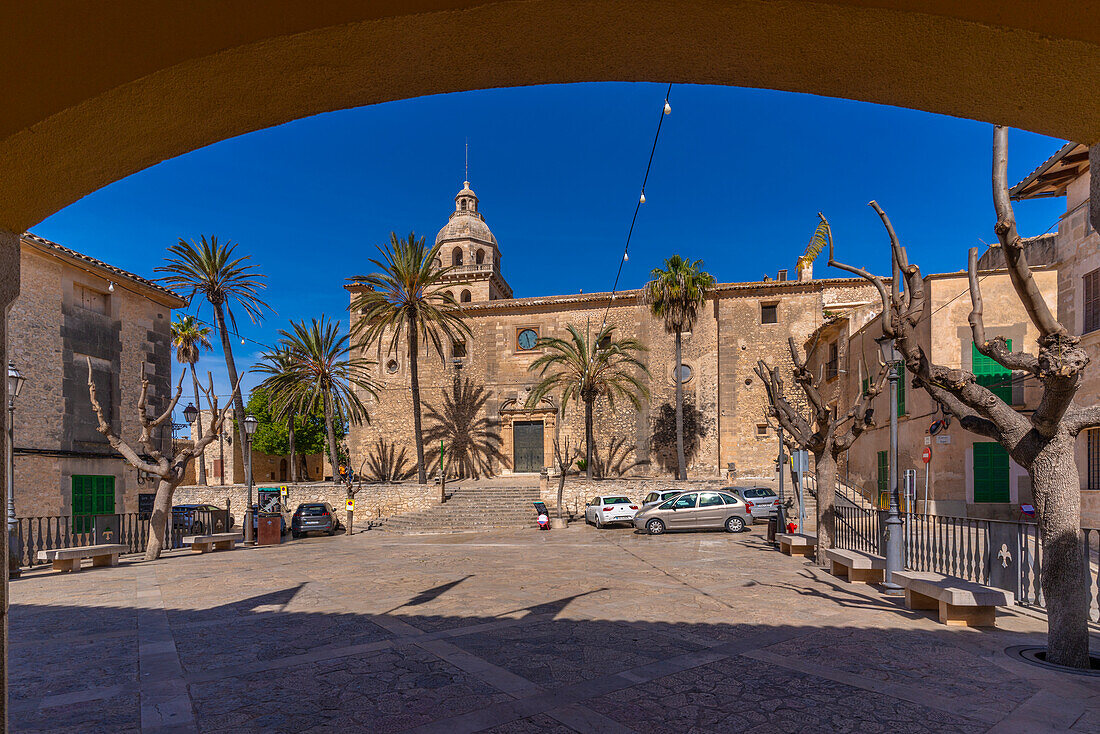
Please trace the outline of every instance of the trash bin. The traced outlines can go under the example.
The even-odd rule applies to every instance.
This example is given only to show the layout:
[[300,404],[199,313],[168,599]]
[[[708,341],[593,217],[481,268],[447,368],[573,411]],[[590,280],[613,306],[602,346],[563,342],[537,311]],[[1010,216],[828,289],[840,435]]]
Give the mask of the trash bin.
[[278,515],[261,515],[258,519],[257,545],[277,545],[281,543],[281,517]]
[[772,516],[768,518],[767,533],[767,541],[771,543],[775,543],[775,537],[778,531],[778,516]]

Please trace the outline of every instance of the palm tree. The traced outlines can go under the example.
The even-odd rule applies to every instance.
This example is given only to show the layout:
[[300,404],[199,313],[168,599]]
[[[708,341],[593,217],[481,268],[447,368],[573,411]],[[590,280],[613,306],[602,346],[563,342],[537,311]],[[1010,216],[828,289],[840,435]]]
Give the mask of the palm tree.
[[[172,343],[176,350],[177,361],[181,364],[188,364],[191,368],[196,408],[201,406],[199,395],[199,384],[195,367],[203,349],[210,350],[212,346],[209,337],[211,328],[200,323],[194,316],[185,315],[182,319],[171,324]],[[203,457],[197,459],[197,483],[204,487],[207,482]],[[196,420],[198,440],[202,440],[202,419]]]
[[388,341],[388,352],[395,353],[402,339],[406,342],[409,366],[419,484],[427,484],[427,477],[422,426],[418,363],[421,339],[444,359],[444,338],[452,343],[470,335],[470,329],[464,321],[461,308],[449,290],[456,284],[445,279],[455,266],[443,267],[436,262],[440,244],[428,249],[422,236],[418,240],[413,232],[403,240],[392,232],[389,246],[379,248],[382,258],[369,261],[379,270],[375,274],[348,279],[352,284],[366,287],[352,300],[351,311],[362,315],[352,328],[362,348]]
[[614,339],[615,326],[604,324],[592,340],[590,327],[583,335],[575,324],[567,326],[571,338],[544,337],[538,340],[535,347],[546,351],[528,367],[532,371],[539,370],[541,381],[532,389],[527,401],[527,407],[535,406],[552,391],[561,389],[561,411],[563,416],[569,402],[575,398],[585,405],[586,477],[591,480],[594,463],[593,448],[593,409],[598,396],[605,396],[612,408],[616,397],[625,398],[637,409],[641,406],[640,397],[649,398],[649,389],[635,374],[639,372],[648,377],[650,372],[637,355],[648,350],[636,338]]
[[[256,271],[256,266],[246,263],[250,256],[234,257],[235,244],[231,242],[219,243],[216,237],[201,236],[199,242],[181,240],[170,248],[166,266],[155,268],[156,272],[168,273],[160,280],[169,286],[186,292],[189,302],[198,293],[213,307],[216,326],[220,334],[230,385],[237,385],[239,380],[233,356],[227,318],[234,335],[238,333],[235,315],[231,306],[235,303],[244,309],[253,323],[258,323],[264,309],[271,309],[257,294],[265,286],[262,281],[266,276]],[[234,397],[234,415],[242,448],[248,445],[244,427],[244,404],[239,390]]]
[[284,396],[279,393],[277,385],[288,375],[292,372],[294,361],[293,355],[284,348],[277,348],[272,351],[264,353],[261,357],[261,362],[253,369],[268,376],[258,387],[268,390],[271,397],[272,416],[284,417],[287,423],[290,465],[290,483],[298,483],[298,472],[295,439],[295,423],[297,416],[295,412],[289,410],[281,411],[285,403]]
[[665,261],[665,268],[654,268],[651,273],[652,279],[643,287],[643,297],[655,317],[662,319],[666,330],[675,334],[675,369],[674,373],[676,436],[678,470],[677,479],[687,480],[686,461],[684,447],[682,357],[682,333],[692,329],[709,290],[717,283],[713,276],[702,270],[703,260],[685,260],[676,254]]
[[265,383],[278,397],[277,415],[307,414],[320,405],[324,410],[326,433],[334,482],[339,483],[339,458],[335,430],[335,421],[358,424],[368,419],[367,410],[359,395],[360,390],[376,397],[377,386],[370,374],[370,369],[375,363],[364,358],[348,356],[352,349],[349,333],[340,334],[340,322],[328,322],[323,315],[320,320],[313,318],[308,326],[305,322],[291,322],[291,330],[280,330],[280,348],[287,355],[288,369],[268,377]]

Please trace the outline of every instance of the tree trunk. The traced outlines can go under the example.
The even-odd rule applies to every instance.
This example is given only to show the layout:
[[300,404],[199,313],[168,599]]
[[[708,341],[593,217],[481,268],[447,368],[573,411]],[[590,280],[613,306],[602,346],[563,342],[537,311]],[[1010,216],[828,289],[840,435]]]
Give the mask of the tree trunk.
[[[195,362],[190,363],[192,373],[194,390],[195,406],[201,410],[196,421],[197,433],[197,437],[200,441],[203,436],[202,419],[199,384],[195,367]],[[205,469],[205,450],[203,455],[196,458],[197,470],[197,484],[201,486],[207,485],[207,479]]]
[[339,462],[337,446],[334,430],[334,426],[332,410],[331,397],[326,391],[323,397],[325,420],[326,434],[333,474],[333,481],[338,485],[341,481],[339,470]]
[[591,481],[593,473],[593,414],[594,400],[585,400],[585,429],[586,451],[586,479]]
[[418,467],[418,478],[419,484],[423,485],[427,483],[427,477],[424,454],[421,414],[421,410],[417,360],[418,354],[418,334],[415,321],[410,317],[408,325],[408,340],[410,375],[410,386],[413,404],[414,436],[416,446]]
[[[220,334],[231,390],[237,386],[239,379],[232,352],[232,345],[225,321],[223,303],[212,304],[218,330]],[[237,426],[239,445],[243,451],[248,447],[244,425],[245,411],[241,390],[234,393],[234,417]],[[223,460],[222,475],[224,479],[225,469]]]
[[826,449],[819,454],[815,453],[815,471],[817,515],[817,559],[818,565],[825,565],[824,549],[835,548],[835,514],[834,510],[837,473],[837,461],[831,450]]
[[565,474],[564,467],[562,467],[559,472],[559,478],[557,496],[557,517],[562,520],[563,517],[563,500],[565,481]]
[[1041,584],[1047,607],[1048,625],[1048,647],[1047,660],[1052,663],[1080,668],[1089,668],[1088,603],[1088,577],[1080,521],[1080,490],[1078,470],[1074,458],[1074,442],[1072,437],[1060,433],[1038,452],[1029,469],[1037,512],[1043,552]]
[[178,483],[160,478],[154,500],[154,505],[150,520],[150,532],[146,547],[145,560],[155,560],[159,558],[166,544],[167,525],[171,512],[174,491]]
[[298,479],[298,474],[296,456],[294,418],[292,414],[288,420],[288,438],[290,458],[290,479],[291,483],[297,483]]
[[678,469],[677,480],[687,480],[686,462],[684,446],[683,407],[683,389],[681,375],[682,363],[681,359],[682,351],[682,330],[677,329],[675,335],[675,369],[674,373],[675,393],[675,407],[676,441]]

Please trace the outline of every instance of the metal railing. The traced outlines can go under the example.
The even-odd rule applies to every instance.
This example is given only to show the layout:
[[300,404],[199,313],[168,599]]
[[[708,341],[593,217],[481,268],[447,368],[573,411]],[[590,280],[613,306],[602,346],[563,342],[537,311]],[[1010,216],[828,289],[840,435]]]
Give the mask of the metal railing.
[[[940,573],[1011,591],[1019,605],[1046,608],[1041,585],[1043,565],[1043,548],[1036,523],[945,516],[917,513],[902,513],[905,542],[905,567],[910,570]],[[883,553],[882,531],[885,511],[838,506],[833,509],[836,522],[835,543],[837,547],[879,554]],[[1088,564],[1088,591],[1090,620],[1100,622],[1100,529],[1083,528],[1083,552]]]
[[[109,542],[127,546],[127,553],[144,553],[150,533],[150,516],[146,513],[125,513],[112,515],[117,519],[117,529],[112,528],[111,537],[105,537],[102,532],[97,539],[92,516],[79,516],[74,520],[73,516],[60,515],[17,518],[15,541],[21,567],[35,567],[49,562],[38,560],[38,551],[71,548]],[[228,510],[194,510],[184,516],[169,514],[166,528],[165,549],[181,548],[183,536],[213,532],[223,532],[228,529]]]

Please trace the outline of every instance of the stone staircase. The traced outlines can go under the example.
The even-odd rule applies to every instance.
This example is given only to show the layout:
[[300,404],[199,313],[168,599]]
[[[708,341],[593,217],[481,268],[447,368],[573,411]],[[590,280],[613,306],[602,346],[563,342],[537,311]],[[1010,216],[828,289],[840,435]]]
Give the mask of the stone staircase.
[[535,527],[535,513],[533,503],[539,499],[538,487],[508,486],[497,486],[476,483],[457,487],[446,503],[421,511],[396,516],[381,523],[382,529],[402,533],[439,533],[514,527]]

